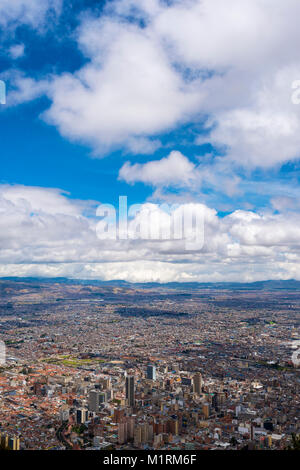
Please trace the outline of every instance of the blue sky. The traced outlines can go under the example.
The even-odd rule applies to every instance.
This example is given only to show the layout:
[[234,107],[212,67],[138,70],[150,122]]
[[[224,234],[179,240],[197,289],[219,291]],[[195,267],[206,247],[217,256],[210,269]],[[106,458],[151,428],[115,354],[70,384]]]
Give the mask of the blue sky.
[[[292,102],[292,83],[300,77],[297,43],[300,39],[297,22],[298,1],[244,1],[228,0],[226,6],[218,0],[161,1],[157,0],[67,1],[5,0],[0,8],[0,78],[7,84],[7,104],[0,107],[1,159],[0,197],[4,235],[0,247],[0,275],[66,275],[73,277],[138,280],[253,280],[271,278],[300,278],[299,259],[299,207],[300,107]],[[184,253],[178,245],[127,242],[126,246],[95,240],[96,208],[99,203],[117,204],[120,195],[127,195],[129,204],[152,204],[152,208],[164,203],[194,204],[205,211],[207,235],[204,247],[195,255]],[[70,226],[62,222],[61,216],[70,217]],[[72,226],[77,234],[70,235]]]

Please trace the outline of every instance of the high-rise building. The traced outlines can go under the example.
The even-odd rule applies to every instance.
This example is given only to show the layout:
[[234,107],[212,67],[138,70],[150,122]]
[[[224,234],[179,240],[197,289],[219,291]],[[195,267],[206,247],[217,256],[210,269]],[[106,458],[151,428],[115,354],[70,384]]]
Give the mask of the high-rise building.
[[181,377],[181,383],[182,385],[191,386],[192,382],[192,379],[189,377]]
[[17,437],[12,437],[14,438],[10,438],[8,442],[8,446],[10,450],[20,450],[20,439]]
[[60,418],[62,422],[68,421],[69,419],[69,408],[67,406],[63,406],[60,410]]
[[9,438],[8,435],[2,434],[1,435],[1,446],[5,448],[6,450],[8,447],[8,442]]
[[143,443],[151,443],[153,440],[153,425],[148,423],[142,423],[135,428],[134,433],[134,445],[138,447]]
[[6,450],[20,450],[20,441],[19,437],[10,437],[7,435],[3,435],[5,434],[1,435],[0,434],[0,439],[1,447]]
[[172,418],[174,419],[170,420],[168,424],[169,430],[173,435],[178,435],[179,433],[179,423],[177,418]]
[[193,380],[193,392],[197,394],[198,395],[200,395],[202,391],[202,377],[201,373],[198,373],[194,375]]
[[100,402],[99,397],[100,399],[100,392],[97,390],[91,390],[89,394],[89,406],[88,404],[89,411],[98,412],[99,410],[99,406]]
[[135,422],[135,418],[131,416],[129,417],[127,417],[127,429],[128,439],[130,439],[130,440],[134,438],[134,432]]
[[119,444],[123,444],[127,442],[130,440],[132,441],[134,437],[134,427],[135,421],[134,417],[123,417],[119,423],[118,424],[118,442]]
[[137,426],[134,431],[134,445],[137,447],[139,447],[142,441],[142,431],[141,426]]
[[107,401],[109,401],[113,399],[114,397],[113,393],[113,389],[111,388],[109,389],[107,389],[105,393],[106,393]]
[[77,424],[84,424],[88,419],[88,410],[82,409],[77,409],[76,412],[76,420]]
[[114,411],[114,420],[116,423],[120,423],[124,417],[125,413],[124,409],[122,409],[116,408]]
[[124,444],[126,441],[127,443],[127,428],[128,426],[126,420],[125,420],[118,424],[118,443],[120,444]]
[[217,393],[214,393],[212,397],[212,407],[217,411],[219,410],[219,406],[218,395]]
[[133,407],[135,403],[135,397],[134,376],[129,375],[129,376],[126,377],[126,387],[125,385],[126,391],[126,397],[128,406]]
[[111,378],[109,377],[104,377],[106,378],[101,378],[99,382],[100,385],[102,386],[103,390],[109,390],[111,387]]
[[204,403],[202,407],[202,412],[205,418],[208,419],[210,415],[210,407],[209,403]]
[[156,367],[153,365],[149,364],[147,367],[147,379],[156,381]]
[[106,403],[107,401],[107,392],[102,391],[104,392],[99,392],[99,404]]

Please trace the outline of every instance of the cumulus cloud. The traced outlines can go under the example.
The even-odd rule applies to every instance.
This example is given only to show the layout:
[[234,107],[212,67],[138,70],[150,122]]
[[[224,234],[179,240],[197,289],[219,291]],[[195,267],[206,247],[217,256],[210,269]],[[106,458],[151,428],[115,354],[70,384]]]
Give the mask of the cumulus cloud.
[[299,198],[298,198],[285,195],[283,196],[278,196],[274,197],[271,199],[271,203],[274,208],[275,209],[281,212],[284,211],[292,210],[297,211],[300,209],[300,202]]
[[[125,181],[130,184],[141,182],[147,185],[153,186],[155,190],[152,196],[151,200],[185,200],[189,197],[193,200],[199,199],[199,195],[203,198],[203,191],[208,189],[210,193],[213,191],[215,195],[221,193],[231,197],[239,195],[242,191],[240,186],[241,180],[239,176],[232,174],[232,167],[221,159],[216,159],[212,161],[199,158],[200,163],[195,164],[180,152],[176,151],[172,151],[168,156],[158,160],[154,160],[141,164],[133,164],[126,162],[119,171],[119,175],[118,179]],[[174,187],[178,190],[174,195]]]
[[12,204],[16,207],[25,211],[38,214],[43,213],[52,215],[59,214],[70,215],[74,216],[80,214],[80,208],[73,203],[72,200],[67,198],[67,193],[58,189],[34,187],[19,185],[0,185],[0,194],[4,201]]
[[171,185],[184,186],[189,184],[195,177],[195,165],[181,153],[177,151],[173,151],[166,157],[160,160],[150,161],[144,164],[137,164],[131,165],[130,162],[126,162],[119,171],[119,179],[123,180],[129,183],[141,182],[155,186],[167,186]]
[[[87,143],[93,147],[95,154],[101,155],[115,148],[124,148],[134,153],[152,153],[159,145],[159,135],[184,123],[202,123],[206,116],[207,141],[211,142],[237,164],[248,167],[280,165],[287,161],[299,158],[300,110],[291,102],[292,82],[299,77],[300,69],[297,46],[300,36],[297,19],[300,13],[300,3],[296,0],[274,2],[270,0],[228,0],[225,5],[222,0],[195,0],[170,2],[126,0],[109,2],[100,18],[84,14],[77,35],[78,46],[89,61],[75,73],[52,77],[45,91],[53,102],[44,116],[46,120],[56,126],[65,137]],[[198,143],[205,141],[199,136]]]
[[166,52],[157,41],[136,25],[100,18],[99,20],[91,19],[85,21],[79,33],[79,44],[91,61],[74,75],[68,74],[54,78],[49,91],[52,101],[52,105],[45,115],[47,121],[58,126],[62,134],[74,140],[81,140],[92,145],[98,153],[104,152],[116,146],[125,146],[133,151],[152,151],[153,147],[146,138],[172,128],[182,120],[184,114],[197,109],[199,102],[199,93],[179,75],[169,63]]
[[24,55],[25,49],[25,45],[23,44],[15,44],[9,48],[9,55],[14,59],[18,59]]
[[24,74],[17,70],[12,69],[12,70],[7,71],[1,75],[1,78],[9,82],[9,92],[7,98],[7,106],[15,106],[21,103],[25,103],[36,99],[46,94],[49,86],[49,82],[47,79],[43,80],[36,80],[25,76]]
[[[120,170],[119,179],[131,184],[138,182],[153,186],[157,195],[170,186],[182,188],[178,198],[179,207],[161,208],[154,204],[144,204],[139,212],[131,216],[130,231],[141,224],[157,233],[158,223],[165,229],[176,211],[193,210],[204,215],[204,243],[201,249],[189,253],[182,239],[145,239],[136,236],[126,240],[98,239],[96,231],[98,220],[92,203],[74,200],[61,190],[7,185],[0,185],[0,274],[5,275],[62,275],[79,278],[122,279],[138,281],[200,280],[204,281],[300,278],[299,215],[296,211],[280,212],[298,205],[297,189],[293,183],[287,193],[282,186],[272,201],[275,212],[234,211],[222,218],[215,210],[190,200],[184,200],[186,187],[195,190],[205,184],[210,189],[225,191],[230,197],[238,192],[241,184],[258,190],[258,182],[242,181],[231,173],[235,168],[272,167],[299,158],[300,138],[300,108],[291,102],[292,82],[300,77],[298,46],[300,38],[298,23],[300,5],[298,0],[276,1],[270,0],[179,0],[172,2],[153,0],[116,0],[108,3],[101,17],[82,15],[81,24],[75,35],[78,45],[86,60],[85,64],[75,72],[49,76],[36,80],[15,71],[8,72],[11,85],[7,103],[14,105],[47,95],[52,102],[43,117],[69,139],[90,144],[96,156],[120,148],[135,153],[153,153],[160,145],[161,134],[175,129],[184,123],[196,124],[201,131],[195,143],[211,142],[223,156],[214,158],[212,164],[203,158],[196,164],[176,150],[160,160],[151,160],[142,164],[125,163]],[[21,23],[37,28],[43,27],[51,6],[59,13],[60,2],[29,0],[2,1],[0,7],[0,27],[12,31]],[[17,58],[22,52],[17,46],[9,52]]]
[[190,66],[220,71],[224,71],[231,65],[240,69],[253,70],[264,65],[284,63],[296,57],[297,49],[296,43],[290,43],[291,39],[299,38],[299,31],[295,14],[300,9],[297,0],[288,0],[283,3],[270,0],[227,0],[225,4],[222,0],[193,0],[173,2],[170,7],[162,8],[159,14],[153,14],[153,27],[158,34],[163,36],[173,47],[173,52],[184,62],[188,62]]
[[[261,84],[261,88],[257,89],[252,95],[252,102],[245,106],[236,106],[229,110],[221,111],[212,119],[218,119],[210,134],[210,142],[217,146],[226,146],[227,158],[238,164],[242,164],[248,167],[258,166],[263,167],[269,167],[283,163],[287,161],[300,158],[300,109],[291,101],[291,85],[294,77],[300,76],[300,65],[284,68],[266,77]],[[204,139],[200,138],[199,142]]]
[[[203,1],[177,2],[170,8],[166,8],[154,18],[154,30],[166,40],[178,60],[192,68],[200,70],[208,69],[212,72],[210,78],[200,85],[205,97],[201,105],[203,110],[210,115],[207,126],[213,126],[208,141],[224,150],[229,158],[242,165],[270,167],[291,160],[299,158],[299,140],[300,112],[291,100],[291,84],[300,74],[297,46],[299,39],[299,30],[294,14],[299,12],[299,3],[294,0],[279,2],[244,0],[230,0],[225,3],[220,0],[201,0]],[[202,136],[197,142],[203,142]]]
[[[292,84],[300,75],[300,68],[297,46],[300,36],[297,20],[300,10],[299,1],[273,2],[266,0],[227,0],[226,5],[220,0],[203,0],[179,1],[168,4],[156,1],[146,2],[131,0],[110,2],[101,18],[84,15],[77,33],[78,46],[89,61],[76,73],[47,77],[39,83],[26,76],[18,76],[10,103],[17,104],[47,94],[52,101],[51,107],[44,115],[45,119],[56,126],[64,136],[76,141],[82,141],[92,146],[96,155],[103,154],[114,148],[126,148],[133,153],[151,153],[160,146],[158,135],[186,122],[197,123],[206,116],[207,137],[199,136],[198,144],[206,140],[225,151],[229,159],[241,165],[269,167],[299,158],[300,112],[298,107],[291,102]],[[0,9],[0,24],[13,18],[17,21],[22,13],[22,22],[37,24],[45,19],[50,3],[18,0],[7,4],[7,11],[2,1]],[[22,51],[17,44],[10,54],[19,55]],[[51,5],[57,12],[60,5],[58,1]]]
[[44,27],[47,14],[52,13],[58,14],[60,12],[62,5],[62,0],[9,0],[1,0],[0,7],[0,25],[8,32],[21,25],[27,25],[34,28]]
[[[220,217],[215,210],[201,204],[189,203],[167,207],[150,204],[143,204],[137,212],[133,211],[129,220],[129,238],[124,240],[98,239],[96,230],[99,219],[96,214],[87,216],[87,206],[91,210],[91,203],[72,199],[61,190],[32,187],[0,185],[0,275],[25,275],[66,276],[78,278],[123,279],[133,281],[208,280],[254,280],[270,278],[276,279],[294,277],[300,280],[300,230],[299,215],[295,213],[284,214],[256,214],[250,211],[236,211],[225,217]],[[166,233],[166,228],[176,212],[188,211],[195,216],[200,215],[204,217],[204,244],[191,252],[186,246],[186,234],[182,237],[162,238],[160,228]],[[142,224],[143,228],[142,236],[135,237],[130,235],[131,231]],[[157,236],[144,236],[146,231],[150,234]]]

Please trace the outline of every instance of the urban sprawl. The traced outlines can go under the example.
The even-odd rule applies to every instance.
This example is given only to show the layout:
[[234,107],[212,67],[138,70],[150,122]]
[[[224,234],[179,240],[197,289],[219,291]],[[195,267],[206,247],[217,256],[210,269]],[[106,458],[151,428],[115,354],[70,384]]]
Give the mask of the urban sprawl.
[[299,324],[300,292],[299,288],[278,288],[271,283],[257,286],[218,285],[138,285],[122,283],[80,282],[64,280],[19,280],[1,279],[0,284],[0,339],[5,346],[6,358],[0,368],[0,432],[2,449],[72,449],[76,450],[113,449],[205,450],[220,449],[285,449],[292,445],[293,437],[300,433],[299,408],[299,373],[297,351],[300,347]]

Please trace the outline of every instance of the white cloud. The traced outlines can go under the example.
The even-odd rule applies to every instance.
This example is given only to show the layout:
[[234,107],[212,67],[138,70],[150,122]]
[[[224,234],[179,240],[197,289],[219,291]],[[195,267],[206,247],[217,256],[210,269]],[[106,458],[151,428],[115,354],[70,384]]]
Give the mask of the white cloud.
[[141,182],[155,186],[187,186],[195,177],[195,165],[188,159],[178,151],[172,151],[168,157],[155,161],[150,161],[144,164],[137,164],[131,165],[128,161],[123,165],[119,172],[119,179],[126,181],[128,183]]
[[[196,165],[180,152],[176,151],[172,151],[168,156],[158,160],[149,161],[142,164],[132,164],[128,161],[120,168],[118,180],[123,180],[130,184],[141,182],[145,184],[153,186],[155,189],[151,199],[155,201],[159,200],[182,199],[187,201],[188,193],[192,199],[199,199],[200,194],[203,200],[203,189],[207,188],[213,190],[214,194],[219,193],[225,194],[228,196],[236,196],[242,192],[240,187],[241,179],[232,173],[232,166],[222,159],[216,159],[212,161],[199,158],[200,163]],[[181,193],[174,195],[174,191],[168,191],[175,188],[180,189]]]
[[18,208],[33,213],[42,213],[54,215],[61,214],[74,216],[79,215],[81,210],[72,200],[67,198],[67,193],[58,189],[34,187],[19,185],[0,185],[0,194],[3,199]]
[[[268,0],[227,0],[226,5],[220,0],[177,1],[167,7],[157,1],[143,2],[129,1],[110,2],[106,15],[99,18],[84,16],[77,34],[78,44],[89,62],[77,72],[45,79],[40,82],[19,75],[11,100],[14,105],[47,93],[53,103],[44,117],[51,123],[57,126],[62,134],[73,140],[90,144],[96,154],[105,153],[113,148],[124,147],[134,153],[152,153],[160,144],[156,136],[185,122],[198,122],[199,116],[210,116],[207,125],[214,124],[208,140],[217,146],[225,147],[229,159],[245,166],[273,166],[299,157],[300,108],[291,103],[292,82],[300,76],[300,66],[297,46],[300,36],[297,20],[300,6],[296,0],[272,3]],[[49,5],[32,1],[26,5],[33,18],[44,18]],[[129,22],[125,17],[129,14],[146,20],[144,27]],[[10,11],[17,17],[24,4],[19,0]],[[199,144],[205,139],[199,137]]]
[[291,210],[298,211],[300,208],[300,202],[299,198],[293,197],[286,195],[282,196],[278,196],[274,197],[271,199],[271,203],[274,208],[275,209],[281,212],[284,211]]
[[[150,2],[133,0],[112,2],[107,5],[106,13],[99,18],[84,16],[78,32],[78,44],[89,62],[75,73],[54,77],[46,91],[53,103],[44,117],[51,123],[57,126],[63,135],[75,141],[82,141],[92,146],[96,154],[102,154],[114,148],[126,148],[135,153],[151,153],[159,146],[158,135],[186,122],[199,123],[199,116],[209,116],[207,125],[214,123],[211,133],[206,139],[221,148],[225,148],[229,159],[241,165],[271,167],[299,157],[300,108],[291,103],[291,83],[300,76],[300,66],[297,46],[300,36],[297,19],[300,13],[300,3],[296,0],[279,1],[263,0],[228,0],[225,5],[222,0],[204,0],[176,1],[168,5],[154,0]],[[128,14],[136,18],[143,18],[144,26],[127,21]]]
[[288,0],[284,2],[268,0],[207,0],[181,0],[173,3],[169,8],[162,8],[159,14],[153,14],[153,29],[169,43],[180,60],[194,67],[226,72],[229,67],[260,72],[263,65],[267,67],[289,62],[297,57],[297,44],[295,40],[299,39],[299,31],[297,17],[300,8],[298,0]]
[[[182,188],[201,186],[204,182],[217,190],[224,189],[230,196],[239,190],[239,179],[230,174],[235,165],[271,167],[299,157],[300,139],[300,108],[291,103],[291,83],[300,77],[298,46],[300,38],[298,23],[300,8],[298,0],[275,1],[271,0],[179,0],[167,5],[157,0],[121,0],[107,5],[108,14],[98,18],[84,16],[77,34],[78,45],[88,61],[78,72],[45,78],[38,82],[19,73],[10,72],[14,90],[8,95],[8,104],[22,103],[46,94],[53,102],[44,116],[68,138],[90,144],[97,154],[124,147],[134,153],[152,153],[160,144],[158,135],[183,123],[199,123],[199,117],[208,116],[206,127],[209,137],[198,136],[199,144],[207,139],[217,146],[226,149],[226,155],[211,165],[201,161],[196,165],[179,152],[172,152],[165,158],[140,164],[125,163],[118,176],[130,184],[139,181],[157,188],[157,194],[170,185]],[[60,190],[2,185],[0,189],[0,274],[5,275],[63,275],[80,278],[124,279],[137,281],[150,280],[256,280],[270,278],[300,278],[299,214],[292,212],[281,214],[236,211],[222,219],[215,210],[198,205],[198,210],[205,210],[205,242],[202,249],[191,254],[186,251],[183,240],[127,240],[123,241],[99,240],[95,233],[96,218],[84,216],[91,205],[82,201],[74,201]],[[0,26],[13,30],[20,22],[39,28],[44,24],[50,2],[3,0],[0,5]],[[285,196],[283,189],[273,201],[274,208],[281,210],[292,206],[297,197],[293,184]],[[169,215],[155,206],[144,205],[144,211],[135,218],[134,222],[142,221],[149,208],[167,223]],[[144,18],[144,25],[130,23],[126,18],[129,13]],[[180,193],[182,207],[188,204]]]
[[1,75],[2,79],[9,81],[10,84],[9,91],[7,98],[7,106],[15,106],[21,103],[25,103],[36,99],[46,94],[49,87],[49,83],[48,80],[42,80],[38,81],[29,77],[23,76],[25,75],[16,70],[9,70]]
[[8,31],[12,30],[21,25],[28,25],[34,28],[42,27],[45,26],[45,21],[48,13],[52,12],[56,14],[60,12],[62,4],[62,0],[1,0],[0,7],[0,25]]
[[24,55],[25,49],[25,45],[23,44],[15,44],[9,48],[9,52],[10,56],[14,59],[18,59]]
[[210,114],[210,122],[216,124],[207,140],[218,146],[226,147],[228,158],[242,165],[268,167],[299,158],[300,111],[291,101],[291,84],[300,74],[300,68],[297,45],[300,38],[300,34],[296,18],[300,11],[299,1],[291,0],[284,2],[271,2],[267,0],[229,0],[225,2],[221,0],[201,0],[203,1],[177,2],[173,7],[164,9],[160,15],[155,16],[153,29],[167,41],[178,60],[195,69],[207,69],[213,72],[210,79],[200,85],[206,97],[202,104],[202,110]]
[[252,96],[252,103],[241,107],[237,106],[229,110],[221,111],[215,116],[216,124],[210,135],[210,142],[218,146],[227,146],[227,158],[237,163],[241,163],[246,166],[271,167],[300,157],[300,108],[292,103],[291,96],[291,84],[294,77],[300,76],[300,63],[299,66],[293,66],[284,68],[263,80],[260,87]]
[[[66,74],[53,80],[50,92],[53,103],[45,116],[48,121],[58,126],[62,134],[72,139],[87,142],[99,153],[104,152],[115,146],[126,146],[133,150],[140,150],[140,143],[147,143],[147,137],[172,128],[183,119],[184,114],[197,109],[200,95],[177,74],[168,61],[166,54],[161,45],[140,28],[131,24],[126,24],[106,19],[94,20],[89,19],[83,24],[79,36],[79,42],[86,55],[91,58],[90,62],[74,75]],[[153,151],[153,146],[142,145],[144,151]]]
[[[157,233],[157,222],[162,227],[166,226],[174,211],[190,210],[194,213],[204,213],[204,248],[191,252],[186,250],[185,239],[141,239],[115,240],[100,240],[96,234],[97,217],[84,215],[90,206],[89,202],[71,200],[66,194],[56,189],[1,185],[0,190],[0,275],[38,275],[55,276],[60,275],[79,278],[122,279],[137,281],[154,280],[164,281],[175,280],[255,280],[271,278],[276,279],[294,277],[300,280],[300,248],[299,215],[294,213],[284,214],[257,214],[247,211],[237,211],[225,217],[219,217],[216,211],[199,204],[183,204],[168,211],[153,204],[143,205],[140,212],[130,221],[137,225],[143,222],[145,227]],[[150,210],[153,218],[148,218]]]

